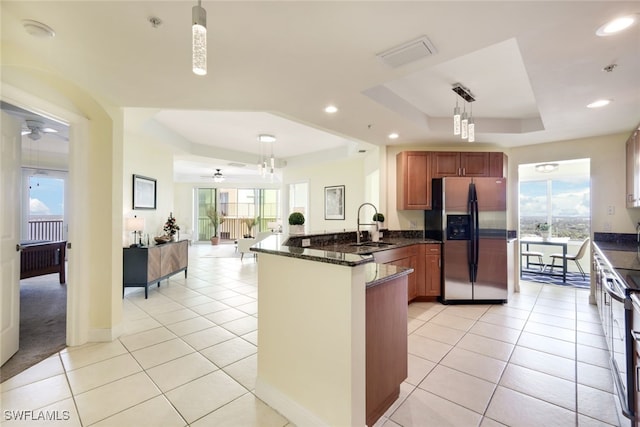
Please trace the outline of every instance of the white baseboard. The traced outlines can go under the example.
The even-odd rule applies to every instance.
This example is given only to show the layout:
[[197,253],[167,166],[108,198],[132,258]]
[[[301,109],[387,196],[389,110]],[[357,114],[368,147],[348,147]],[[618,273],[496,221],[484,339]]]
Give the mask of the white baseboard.
[[116,339],[121,335],[123,331],[123,327],[122,323],[120,323],[113,328],[107,329],[90,329],[89,331],[88,342],[110,342]]
[[328,427],[328,424],[316,415],[269,384],[257,377],[255,388],[255,395],[259,398],[288,419],[289,421],[298,426],[313,427]]

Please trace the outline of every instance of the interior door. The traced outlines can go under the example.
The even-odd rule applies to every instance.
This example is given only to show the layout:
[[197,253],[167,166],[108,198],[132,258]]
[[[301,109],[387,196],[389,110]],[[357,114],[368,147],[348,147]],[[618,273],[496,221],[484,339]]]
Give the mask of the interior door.
[[20,202],[21,128],[20,121],[1,111],[0,172],[0,198],[2,205],[1,211],[3,212],[0,223],[0,263],[1,267],[0,298],[0,365],[4,364],[10,357],[18,351],[19,344],[20,298],[20,260],[17,245],[19,244],[20,226],[19,218]]

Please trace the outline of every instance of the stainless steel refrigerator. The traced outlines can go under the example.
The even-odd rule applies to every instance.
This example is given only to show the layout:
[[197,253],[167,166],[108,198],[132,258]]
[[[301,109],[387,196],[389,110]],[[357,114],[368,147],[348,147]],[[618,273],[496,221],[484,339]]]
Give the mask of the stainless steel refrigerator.
[[446,303],[506,303],[508,295],[507,282],[506,178],[481,178],[447,177],[432,180],[433,209],[425,212],[425,236],[443,241],[442,261],[442,283],[441,302]]

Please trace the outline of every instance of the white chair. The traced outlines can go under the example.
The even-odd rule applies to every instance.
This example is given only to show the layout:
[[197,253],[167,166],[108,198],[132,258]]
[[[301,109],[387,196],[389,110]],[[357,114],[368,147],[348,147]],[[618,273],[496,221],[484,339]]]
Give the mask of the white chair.
[[526,268],[529,269],[530,263],[531,265],[529,258],[532,257],[537,257],[538,261],[537,265],[539,266],[540,270],[540,271],[544,271],[545,267],[544,263],[543,262],[543,254],[542,252],[534,251],[522,251],[520,256],[526,257]]
[[255,252],[250,252],[250,247],[263,240],[269,236],[274,233],[268,231],[259,232],[255,238],[242,238],[238,239],[237,248],[241,255],[241,261],[245,253],[251,253],[255,256]]
[[[590,239],[586,238],[581,245],[577,252],[573,255],[569,254],[566,255],[566,260],[573,260],[576,264],[578,268],[584,279],[586,279],[585,274],[578,260],[584,256],[588,244]],[[564,255],[561,253],[557,253],[549,256],[552,258],[552,263],[550,266],[550,271],[553,272],[553,267],[562,267],[562,265],[555,266],[555,262],[557,258],[563,261]]]

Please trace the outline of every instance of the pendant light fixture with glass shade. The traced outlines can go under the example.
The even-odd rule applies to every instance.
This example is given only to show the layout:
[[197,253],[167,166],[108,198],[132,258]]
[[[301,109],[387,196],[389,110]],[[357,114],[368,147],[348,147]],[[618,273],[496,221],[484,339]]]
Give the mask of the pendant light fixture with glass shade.
[[[269,172],[271,181],[273,180],[275,171],[275,158],[273,152],[273,144],[276,140],[276,136],[265,134],[258,135],[258,140],[260,144],[260,161],[258,165],[261,177],[265,178],[268,171]],[[268,158],[266,155],[267,150],[263,149],[264,144],[268,144],[266,143],[270,144],[270,155]]]
[[[458,100],[456,97],[456,106],[454,109],[454,135],[460,135],[462,139],[466,139],[470,142],[475,142],[475,125],[472,112],[472,103],[476,100],[470,90],[458,83],[453,85],[452,90],[460,97],[464,100],[463,112],[460,116],[460,110],[458,104]],[[466,108],[468,102],[470,109],[469,115],[467,115]]]
[[454,108],[454,117],[453,115],[454,121],[454,135],[460,135],[461,129],[460,130],[461,124],[461,118],[460,109],[458,105],[458,100],[456,96],[456,105]]
[[192,7],[192,69],[194,74],[202,76],[207,75],[207,39],[206,16],[206,10],[201,7],[201,0],[198,0],[198,5]]

